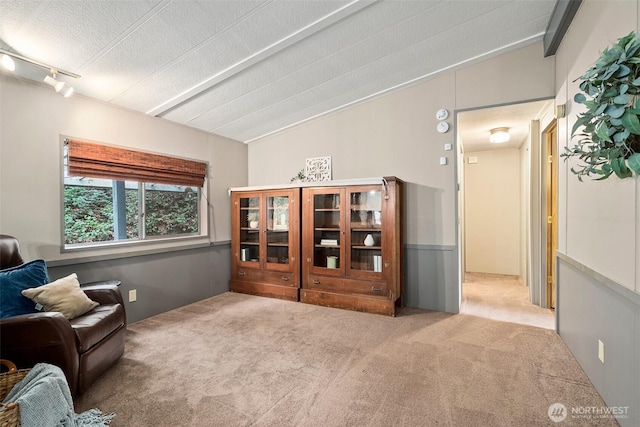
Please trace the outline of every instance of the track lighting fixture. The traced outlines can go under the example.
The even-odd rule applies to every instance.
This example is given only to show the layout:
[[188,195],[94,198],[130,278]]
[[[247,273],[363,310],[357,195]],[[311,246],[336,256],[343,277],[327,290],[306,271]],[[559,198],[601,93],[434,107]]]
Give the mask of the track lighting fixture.
[[1,63],[3,67],[4,68],[9,71],[13,72],[15,69],[15,63],[13,59],[8,55],[7,54],[3,54],[1,58]]
[[66,76],[74,78],[81,78],[78,74],[73,73],[56,68],[50,66],[37,61],[3,49],[0,49],[0,62],[3,68],[11,72],[14,72],[16,67],[15,65],[14,58],[39,67],[49,70],[49,74],[44,78],[44,82],[53,87],[56,92],[66,97],[72,96],[74,90],[72,86],[64,82],[57,79],[58,74],[66,75]]
[[52,86],[57,93],[61,93],[60,92],[66,83],[57,81],[57,74],[56,70],[52,69],[50,71],[51,75],[47,75],[44,79],[44,82]]

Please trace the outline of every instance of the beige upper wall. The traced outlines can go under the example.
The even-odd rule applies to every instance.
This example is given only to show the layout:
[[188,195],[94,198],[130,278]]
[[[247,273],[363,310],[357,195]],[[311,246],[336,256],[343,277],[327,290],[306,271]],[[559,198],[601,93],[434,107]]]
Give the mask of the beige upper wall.
[[[230,209],[227,187],[247,185],[247,148],[245,144],[120,108],[79,96],[63,98],[47,87],[1,75],[0,80],[0,232],[18,237],[25,259],[44,258],[48,261],[69,258],[76,258],[98,254],[104,255],[117,250],[85,251],[73,254],[61,254],[62,218],[62,163],[61,136],[67,136],[209,162],[209,200],[211,204],[209,230],[212,241],[230,240]],[[146,245],[145,248],[162,247],[167,245]]]
[[[640,211],[637,206],[640,199],[640,190],[637,177],[621,180],[614,176],[604,181],[592,181],[587,179],[580,183],[569,170],[575,162],[561,162],[559,173],[559,198],[558,202],[559,228],[559,250],[596,271],[630,289],[640,292],[640,283],[637,270],[640,259],[637,249],[640,242]],[[583,106],[573,102],[573,97],[579,90],[579,81],[573,82],[594,63],[604,49],[614,43],[619,38],[638,28],[638,1],[607,2],[586,0],[582,4],[556,55],[557,68],[556,81],[558,88],[556,104],[567,103],[568,118],[558,121],[560,153],[570,140],[571,128]]]
[[[440,135],[436,130],[436,111],[443,107],[451,112],[448,122],[453,126],[455,109],[466,109],[554,96],[554,58],[543,58],[542,43],[536,43],[428,80],[311,121],[249,144],[249,185],[264,185],[288,183],[291,177],[304,167],[306,157],[332,156],[333,179],[340,179],[395,175],[407,181],[407,244],[456,245],[456,182],[454,150],[444,152],[444,143],[455,143],[455,129]],[[448,166],[439,166],[439,157],[448,157]]]
[[[495,150],[465,153],[465,255],[467,272],[475,272],[510,275],[520,275],[520,254],[521,250],[520,237],[521,178],[520,149],[500,149]],[[477,162],[472,164],[468,162],[468,157],[475,157]]]

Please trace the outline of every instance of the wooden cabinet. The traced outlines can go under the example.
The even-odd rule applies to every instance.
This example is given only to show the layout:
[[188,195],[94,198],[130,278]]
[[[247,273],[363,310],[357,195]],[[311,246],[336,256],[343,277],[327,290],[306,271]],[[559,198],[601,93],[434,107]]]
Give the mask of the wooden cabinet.
[[396,305],[401,305],[404,274],[403,249],[404,245],[403,226],[403,182],[395,177],[389,177],[382,180],[382,184],[315,187],[302,188],[302,288],[300,292],[300,301],[307,303],[391,315],[395,315]]
[[300,188],[290,188],[278,190],[236,191],[231,192],[232,222],[232,240],[231,244],[232,258],[230,289],[232,291],[296,301],[299,299],[300,276]]

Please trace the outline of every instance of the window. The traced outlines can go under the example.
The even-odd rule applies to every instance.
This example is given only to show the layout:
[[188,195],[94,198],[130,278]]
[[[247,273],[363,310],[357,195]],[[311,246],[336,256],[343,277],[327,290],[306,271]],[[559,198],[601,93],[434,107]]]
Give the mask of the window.
[[[196,185],[204,180],[205,163],[197,165],[202,174],[196,179],[191,176],[178,178],[169,176],[173,168],[165,163],[156,168],[160,173],[157,178],[160,182],[146,182],[139,178],[153,180],[155,173],[148,160],[164,160],[168,157],[81,142],[66,141],[64,150],[64,246],[71,247],[118,241],[135,241],[195,235],[200,235],[202,230],[201,199],[201,186]],[[77,154],[88,147],[95,152],[96,146],[101,149],[102,159],[96,160],[94,155]],[[131,153],[139,154],[144,160],[142,169],[136,165],[136,159],[131,157]],[[112,161],[123,152],[127,155],[121,166]],[[116,153],[107,163],[103,157]],[[191,161],[169,158],[173,161],[195,163]],[[121,179],[130,176],[140,179]]]

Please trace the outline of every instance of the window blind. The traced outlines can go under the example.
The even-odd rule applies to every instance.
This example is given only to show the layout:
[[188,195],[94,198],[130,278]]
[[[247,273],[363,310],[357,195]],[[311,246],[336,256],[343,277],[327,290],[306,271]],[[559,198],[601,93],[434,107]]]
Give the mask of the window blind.
[[67,140],[68,156],[68,175],[73,176],[104,178],[125,181],[135,181],[176,185],[203,187],[207,168],[207,163],[182,159],[169,156],[155,154],[76,140]]

